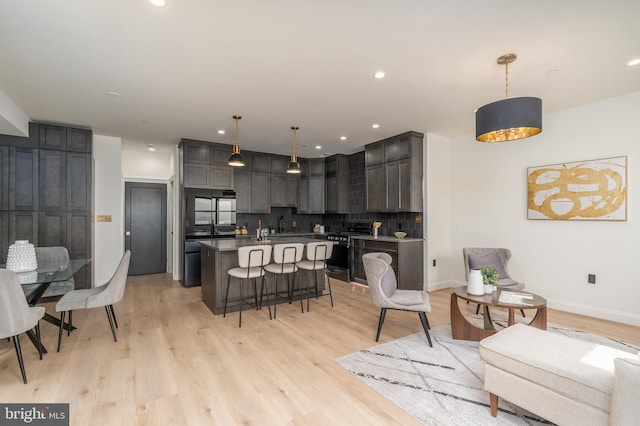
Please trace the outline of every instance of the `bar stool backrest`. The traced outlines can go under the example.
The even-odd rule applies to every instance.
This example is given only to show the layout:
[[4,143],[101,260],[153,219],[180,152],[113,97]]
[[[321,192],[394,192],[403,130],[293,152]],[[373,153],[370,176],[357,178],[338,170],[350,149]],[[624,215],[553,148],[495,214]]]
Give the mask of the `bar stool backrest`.
[[318,262],[322,262],[314,267],[316,268],[320,267],[325,268],[324,261],[331,257],[333,247],[333,243],[327,242],[316,242],[307,244],[306,253],[307,259],[314,262],[314,266]]
[[243,268],[258,267],[262,267],[270,262],[272,247],[271,245],[263,245],[258,247],[248,246],[238,248],[238,258],[239,266]]
[[304,244],[300,243],[292,243],[288,244],[277,244],[273,246],[273,255],[274,263],[279,264],[285,264],[296,263],[302,260],[304,249]]

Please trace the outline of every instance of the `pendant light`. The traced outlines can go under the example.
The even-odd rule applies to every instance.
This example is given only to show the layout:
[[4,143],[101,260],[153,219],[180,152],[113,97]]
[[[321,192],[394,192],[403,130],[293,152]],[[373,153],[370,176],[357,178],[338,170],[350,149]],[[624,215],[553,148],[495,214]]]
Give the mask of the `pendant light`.
[[242,117],[237,114],[232,116],[236,121],[236,132],[235,143],[233,148],[233,152],[228,161],[228,165],[236,167],[241,167],[245,165],[244,160],[241,154],[240,155],[240,150],[238,142],[238,122]]
[[287,173],[294,174],[301,174],[301,169],[300,164],[298,163],[295,150],[296,146],[296,131],[300,128],[294,125],[290,127],[293,131],[293,148],[291,156],[291,160],[287,168]]
[[512,53],[500,56],[497,60],[498,65],[505,65],[505,89],[506,99],[494,102],[483,106],[476,111],[476,140],[480,142],[501,142],[527,138],[542,132],[542,102],[540,98],[528,97],[509,98],[508,91],[508,65],[516,60],[517,56]]

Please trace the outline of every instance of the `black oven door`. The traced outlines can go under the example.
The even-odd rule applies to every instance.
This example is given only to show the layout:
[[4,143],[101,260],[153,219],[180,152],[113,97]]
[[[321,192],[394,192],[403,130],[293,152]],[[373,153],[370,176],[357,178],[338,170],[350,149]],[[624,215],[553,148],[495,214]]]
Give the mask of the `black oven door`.
[[335,244],[333,247],[332,254],[331,258],[327,261],[328,269],[331,276],[347,282],[349,281],[348,273],[349,269],[349,248],[345,245]]

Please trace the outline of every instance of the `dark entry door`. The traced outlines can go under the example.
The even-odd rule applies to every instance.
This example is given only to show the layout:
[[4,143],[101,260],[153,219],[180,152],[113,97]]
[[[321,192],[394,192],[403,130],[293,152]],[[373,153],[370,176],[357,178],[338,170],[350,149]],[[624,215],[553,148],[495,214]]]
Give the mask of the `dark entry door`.
[[166,272],[167,206],[167,189],[165,184],[125,182],[125,249],[131,250],[131,257],[129,275],[140,275]]

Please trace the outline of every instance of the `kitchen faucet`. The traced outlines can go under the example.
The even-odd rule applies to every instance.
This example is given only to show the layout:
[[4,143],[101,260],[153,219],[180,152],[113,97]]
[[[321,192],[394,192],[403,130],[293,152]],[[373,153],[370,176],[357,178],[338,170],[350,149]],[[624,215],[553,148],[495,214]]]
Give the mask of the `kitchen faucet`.
[[278,228],[278,232],[280,233],[284,232],[284,216],[280,216],[278,222],[279,223]]

